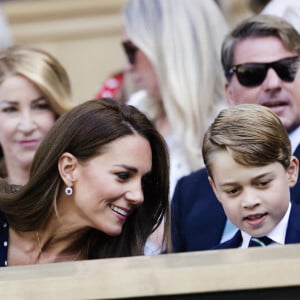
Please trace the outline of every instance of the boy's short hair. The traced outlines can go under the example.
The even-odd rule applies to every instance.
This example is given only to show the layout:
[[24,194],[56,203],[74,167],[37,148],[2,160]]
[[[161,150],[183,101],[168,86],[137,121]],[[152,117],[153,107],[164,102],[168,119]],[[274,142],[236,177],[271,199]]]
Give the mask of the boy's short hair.
[[234,53],[236,45],[241,41],[247,38],[267,37],[272,36],[278,38],[286,48],[290,51],[299,53],[300,49],[300,35],[297,31],[293,26],[283,19],[279,17],[271,15],[257,15],[243,21],[228,34],[225,38],[222,45],[221,55],[221,59],[224,73],[228,81],[232,80],[231,79],[232,75],[229,71],[234,64]]
[[215,154],[221,151],[228,151],[236,162],[245,166],[264,166],[278,161],[286,169],[290,165],[291,151],[291,144],[286,130],[277,115],[268,108],[257,104],[240,104],[228,108],[221,111],[207,130],[203,142],[202,151],[203,157],[209,176],[213,177],[212,174],[212,165]]

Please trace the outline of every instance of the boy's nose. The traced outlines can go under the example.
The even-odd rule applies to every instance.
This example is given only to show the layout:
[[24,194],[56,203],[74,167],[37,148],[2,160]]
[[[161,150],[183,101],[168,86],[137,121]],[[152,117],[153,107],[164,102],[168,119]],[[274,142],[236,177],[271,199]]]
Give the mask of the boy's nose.
[[242,204],[244,208],[251,208],[257,206],[260,202],[259,198],[258,197],[255,192],[251,190],[247,190],[246,192],[245,190],[242,196]]

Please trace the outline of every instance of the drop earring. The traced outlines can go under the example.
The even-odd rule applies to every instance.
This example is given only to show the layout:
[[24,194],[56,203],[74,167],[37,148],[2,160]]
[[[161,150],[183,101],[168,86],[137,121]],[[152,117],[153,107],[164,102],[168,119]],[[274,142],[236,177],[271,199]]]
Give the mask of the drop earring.
[[73,191],[72,187],[66,187],[65,192],[66,195],[68,196],[72,195]]

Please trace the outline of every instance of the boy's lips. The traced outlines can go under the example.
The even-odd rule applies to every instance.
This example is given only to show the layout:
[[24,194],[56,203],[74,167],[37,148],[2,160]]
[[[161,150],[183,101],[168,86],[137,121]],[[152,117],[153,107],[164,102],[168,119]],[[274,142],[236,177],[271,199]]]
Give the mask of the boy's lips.
[[255,214],[247,215],[248,216],[244,217],[244,221],[245,221],[249,224],[253,226],[257,226],[261,224],[265,219],[267,215],[267,213],[259,213]]

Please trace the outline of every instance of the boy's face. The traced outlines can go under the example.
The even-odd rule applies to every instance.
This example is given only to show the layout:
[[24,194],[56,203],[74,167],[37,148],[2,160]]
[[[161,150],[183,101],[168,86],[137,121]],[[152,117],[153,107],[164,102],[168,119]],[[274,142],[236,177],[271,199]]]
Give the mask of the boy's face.
[[221,151],[215,154],[211,171],[213,178],[209,178],[212,187],[218,199],[222,204],[226,214],[232,223],[245,232],[252,236],[259,237],[268,234],[280,222],[287,210],[290,199],[290,193],[289,188],[293,186],[297,182],[298,168],[298,160],[292,156],[290,167],[286,170],[278,161],[265,166],[255,167],[248,167],[238,164],[227,151]]

